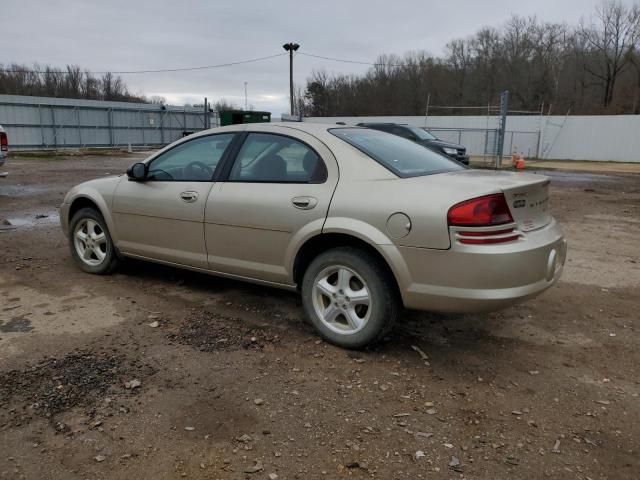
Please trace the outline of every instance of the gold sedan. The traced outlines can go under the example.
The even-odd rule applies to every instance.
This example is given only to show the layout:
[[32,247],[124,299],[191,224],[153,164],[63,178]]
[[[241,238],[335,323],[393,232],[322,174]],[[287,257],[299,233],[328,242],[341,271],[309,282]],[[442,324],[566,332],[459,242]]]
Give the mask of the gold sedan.
[[500,309],[540,294],[560,278],[567,247],[560,228],[549,212],[548,179],[541,175],[473,170],[406,139],[380,131],[356,127],[302,123],[238,125],[212,129],[179,140],[129,168],[126,175],[98,179],[78,185],[67,194],[61,209],[61,226],[69,239],[71,254],[83,271],[102,275],[113,271],[124,257],[132,257],[301,292],[306,315],[325,339],[346,348],[358,348],[380,339],[397,320],[402,307],[442,312],[476,312]]

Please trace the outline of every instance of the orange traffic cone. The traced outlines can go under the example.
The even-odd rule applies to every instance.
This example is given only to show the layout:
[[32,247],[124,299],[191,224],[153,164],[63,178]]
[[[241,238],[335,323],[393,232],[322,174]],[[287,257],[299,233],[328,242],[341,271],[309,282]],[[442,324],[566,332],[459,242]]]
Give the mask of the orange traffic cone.
[[515,164],[515,168],[519,170],[521,170],[525,169],[525,160],[523,156],[521,155],[520,155]]

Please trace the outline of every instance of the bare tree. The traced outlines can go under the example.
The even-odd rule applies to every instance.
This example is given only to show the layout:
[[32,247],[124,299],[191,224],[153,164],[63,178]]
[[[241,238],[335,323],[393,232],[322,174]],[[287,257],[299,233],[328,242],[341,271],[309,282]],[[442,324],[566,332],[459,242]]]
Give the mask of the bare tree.
[[157,95],[153,95],[148,99],[149,103],[154,104],[161,105],[165,105],[167,102],[165,97]]
[[121,78],[110,73],[104,74],[101,79],[94,77],[92,73],[74,65],[68,65],[63,69],[58,68],[47,65],[43,66],[35,64],[31,67],[14,63],[6,66],[0,65],[0,93],[19,95],[93,99],[114,100],[134,102],[146,102],[145,98],[140,95],[132,95]]
[[236,104],[224,98],[222,98],[212,104],[213,109],[218,112],[222,111],[231,110],[240,110],[241,108]]
[[473,60],[473,56],[471,51],[471,47],[468,40],[456,39],[447,44],[445,48],[446,54],[446,62],[453,71],[457,81],[457,89],[456,96],[457,103],[462,103],[465,98],[465,93],[466,81],[472,67]]
[[534,94],[537,102],[557,103],[559,94],[561,76],[567,61],[565,57],[569,47],[570,36],[565,25],[550,23],[534,25],[532,33],[532,56],[531,60],[533,71],[538,73],[534,84]]
[[81,98],[90,99],[98,99],[100,94],[100,87],[99,80],[92,75],[89,71],[85,71],[83,81],[81,87],[80,94]]
[[301,117],[307,115],[307,101],[304,90],[300,85],[294,85],[294,91],[293,89],[294,99],[294,115]]
[[632,112],[635,114],[640,114],[640,47],[637,47],[631,56],[631,63],[634,68],[636,76],[636,82],[633,99],[633,105]]
[[597,7],[595,16],[586,21],[583,19],[580,23],[579,32],[587,45],[584,57],[584,68],[593,76],[601,81],[603,89],[602,100],[602,105],[607,108],[612,101],[617,80],[621,72],[628,66],[640,34],[640,7],[636,5],[628,7],[617,0],[605,0]]
[[66,65],[66,73],[63,78],[63,89],[62,96],[74,98],[78,97],[80,95],[80,91],[82,80],[83,74],[79,66]]
[[42,86],[46,96],[51,96],[53,97],[60,96],[62,74],[58,71],[47,65],[42,75],[43,79]]

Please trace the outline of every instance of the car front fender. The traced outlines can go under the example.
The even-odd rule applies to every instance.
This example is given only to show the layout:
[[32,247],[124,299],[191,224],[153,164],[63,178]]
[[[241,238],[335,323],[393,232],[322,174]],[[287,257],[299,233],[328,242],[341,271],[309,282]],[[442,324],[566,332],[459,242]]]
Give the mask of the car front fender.
[[[87,201],[93,203],[97,208],[106,222],[109,233],[114,243],[118,243],[118,237],[111,213],[111,206],[114,192],[120,179],[116,177],[112,178],[86,182],[75,187],[67,194],[61,207],[60,216],[60,220],[63,231],[68,237],[71,218],[70,213],[74,204],[79,201]],[[112,180],[107,182],[104,180]]]

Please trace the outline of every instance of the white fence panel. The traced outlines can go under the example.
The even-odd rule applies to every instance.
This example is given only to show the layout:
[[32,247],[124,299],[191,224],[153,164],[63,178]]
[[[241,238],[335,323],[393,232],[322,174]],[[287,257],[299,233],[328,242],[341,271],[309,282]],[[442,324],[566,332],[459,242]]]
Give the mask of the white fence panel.
[[[559,116],[513,115],[507,117],[504,150],[505,156],[515,151],[529,157],[537,156],[545,159],[611,161],[640,163],[640,115]],[[496,116],[430,116],[426,118],[422,116],[368,116],[366,117],[306,117],[304,121],[320,123],[330,123],[343,122],[349,125],[361,122],[385,122],[404,123],[420,127],[427,127],[439,138],[464,144],[472,155],[483,155],[485,130],[496,130],[498,123]]]

